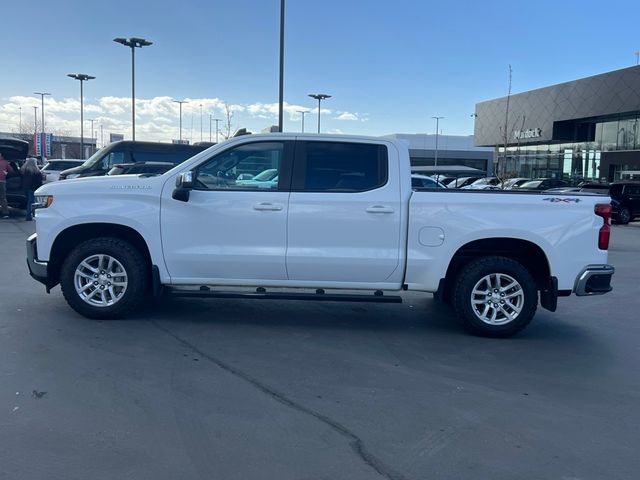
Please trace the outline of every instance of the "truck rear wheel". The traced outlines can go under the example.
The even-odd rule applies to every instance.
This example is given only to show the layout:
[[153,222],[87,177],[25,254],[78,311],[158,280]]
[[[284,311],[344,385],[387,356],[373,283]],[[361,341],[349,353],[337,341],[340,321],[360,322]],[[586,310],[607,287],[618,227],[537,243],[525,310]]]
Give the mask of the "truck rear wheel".
[[470,331],[477,335],[495,337],[508,337],[524,329],[532,320],[536,310],[538,301],[538,293],[534,279],[525,267],[513,259],[497,256],[489,256],[473,260],[462,269],[457,278],[454,288],[453,302],[456,313]]
[[63,294],[67,302],[75,311],[88,318],[103,319],[111,319],[120,318],[137,307],[147,294],[148,275],[146,261],[140,252],[128,242],[117,238],[103,237],[88,240],[75,247],[68,255],[62,264],[60,282]]

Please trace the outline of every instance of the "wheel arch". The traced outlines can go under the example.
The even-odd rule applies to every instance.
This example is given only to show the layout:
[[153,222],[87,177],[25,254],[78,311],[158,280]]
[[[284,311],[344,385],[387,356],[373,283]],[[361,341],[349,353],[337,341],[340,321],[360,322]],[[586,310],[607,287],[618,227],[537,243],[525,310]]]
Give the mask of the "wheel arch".
[[142,254],[146,262],[150,273],[152,263],[150,251],[145,239],[138,231],[131,227],[119,224],[107,223],[88,223],[71,226],[60,232],[53,242],[51,250],[47,274],[53,287],[59,283],[61,266],[69,252],[76,246],[89,239],[103,237],[108,237],[117,238],[128,242]]
[[539,290],[544,290],[548,287],[551,276],[550,263],[548,257],[540,246],[531,241],[517,238],[505,237],[494,237],[470,241],[459,248],[455,253],[449,263],[445,277],[441,283],[441,291],[437,293],[445,299],[450,299],[455,281],[459,273],[468,263],[477,258],[488,256],[502,256],[519,262],[531,273]]

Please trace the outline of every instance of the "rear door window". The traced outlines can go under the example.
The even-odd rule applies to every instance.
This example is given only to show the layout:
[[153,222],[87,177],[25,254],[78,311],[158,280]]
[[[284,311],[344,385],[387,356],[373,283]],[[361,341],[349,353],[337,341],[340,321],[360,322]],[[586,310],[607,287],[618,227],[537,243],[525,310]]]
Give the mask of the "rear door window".
[[388,159],[386,146],[361,143],[310,141],[297,142],[296,155],[294,166],[292,191],[319,192],[345,192],[349,193],[369,191],[383,186],[387,183]]

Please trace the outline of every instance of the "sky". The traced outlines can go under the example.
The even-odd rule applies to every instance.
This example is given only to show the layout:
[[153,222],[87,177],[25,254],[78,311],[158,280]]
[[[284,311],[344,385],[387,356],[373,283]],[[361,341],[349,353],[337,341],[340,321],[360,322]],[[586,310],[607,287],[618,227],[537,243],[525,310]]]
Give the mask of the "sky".
[[[635,65],[640,44],[637,22],[640,15],[640,1],[540,0],[533,2],[496,1],[344,0],[286,0],[285,21],[284,131],[301,131],[301,110],[306,110],[305,131],[317,130],[317,102],[307,96],[310,92],[333,95],[322,103],[321,126],[323,132],[371,135],[398,133],[435,133],[435,116],[440,116],[441,134],[472,135],[475,103],[507,95],[509,64],[513,70],[513,89],[515,93]],[[46,127],[55,134],[80,135],[79,82],[67,77],[67,73],[87,73],[97,78],[84,84],[85,137],[91,136],[91,118],[100,145],[100,124],[106,142],[109,132],[131,137],[131,50],[113,42],[114,37],[144,37],[154,45],[136,50],[136,139],[170,141],[180,136],[178,105],[171,100],[188,100],[183,106],[183,138],[196,142],[202,140],[209,140],[209,118],[220,118],[220,130],[226,122],[225,106],[232,112],[232,131],[243,126],[253,132],[277,124],[278,98],[279,0],[111,1],[107,2],[21,0],[2,2],[2,36],[0,83],[0,132],[34,131],[34,107],[41,104],[33,92],[52,92],[45,100]]]

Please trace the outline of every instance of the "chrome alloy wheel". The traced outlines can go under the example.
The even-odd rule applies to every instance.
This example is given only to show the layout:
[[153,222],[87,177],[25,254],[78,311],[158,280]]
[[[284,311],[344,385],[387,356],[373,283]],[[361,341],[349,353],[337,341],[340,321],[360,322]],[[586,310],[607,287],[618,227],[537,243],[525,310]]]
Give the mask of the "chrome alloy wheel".
[[471,302],[473,311],[480,320],[490,325],[504,325],[516,319],[522,310],[525,298],[523,289],[519,282],[512,277],[502,273],[494,273],[485,276],[476,283],[471,294]]
[[103,254],[95,254],[84,259],[77,267],[74,276],[74,284],[76,291],[80,298],[90,305],[98,307],[104,307],[111,306],[118,302],[124,295],[126,291],[128,283],[128,278],[127,273],[122,264],[116,258]]

